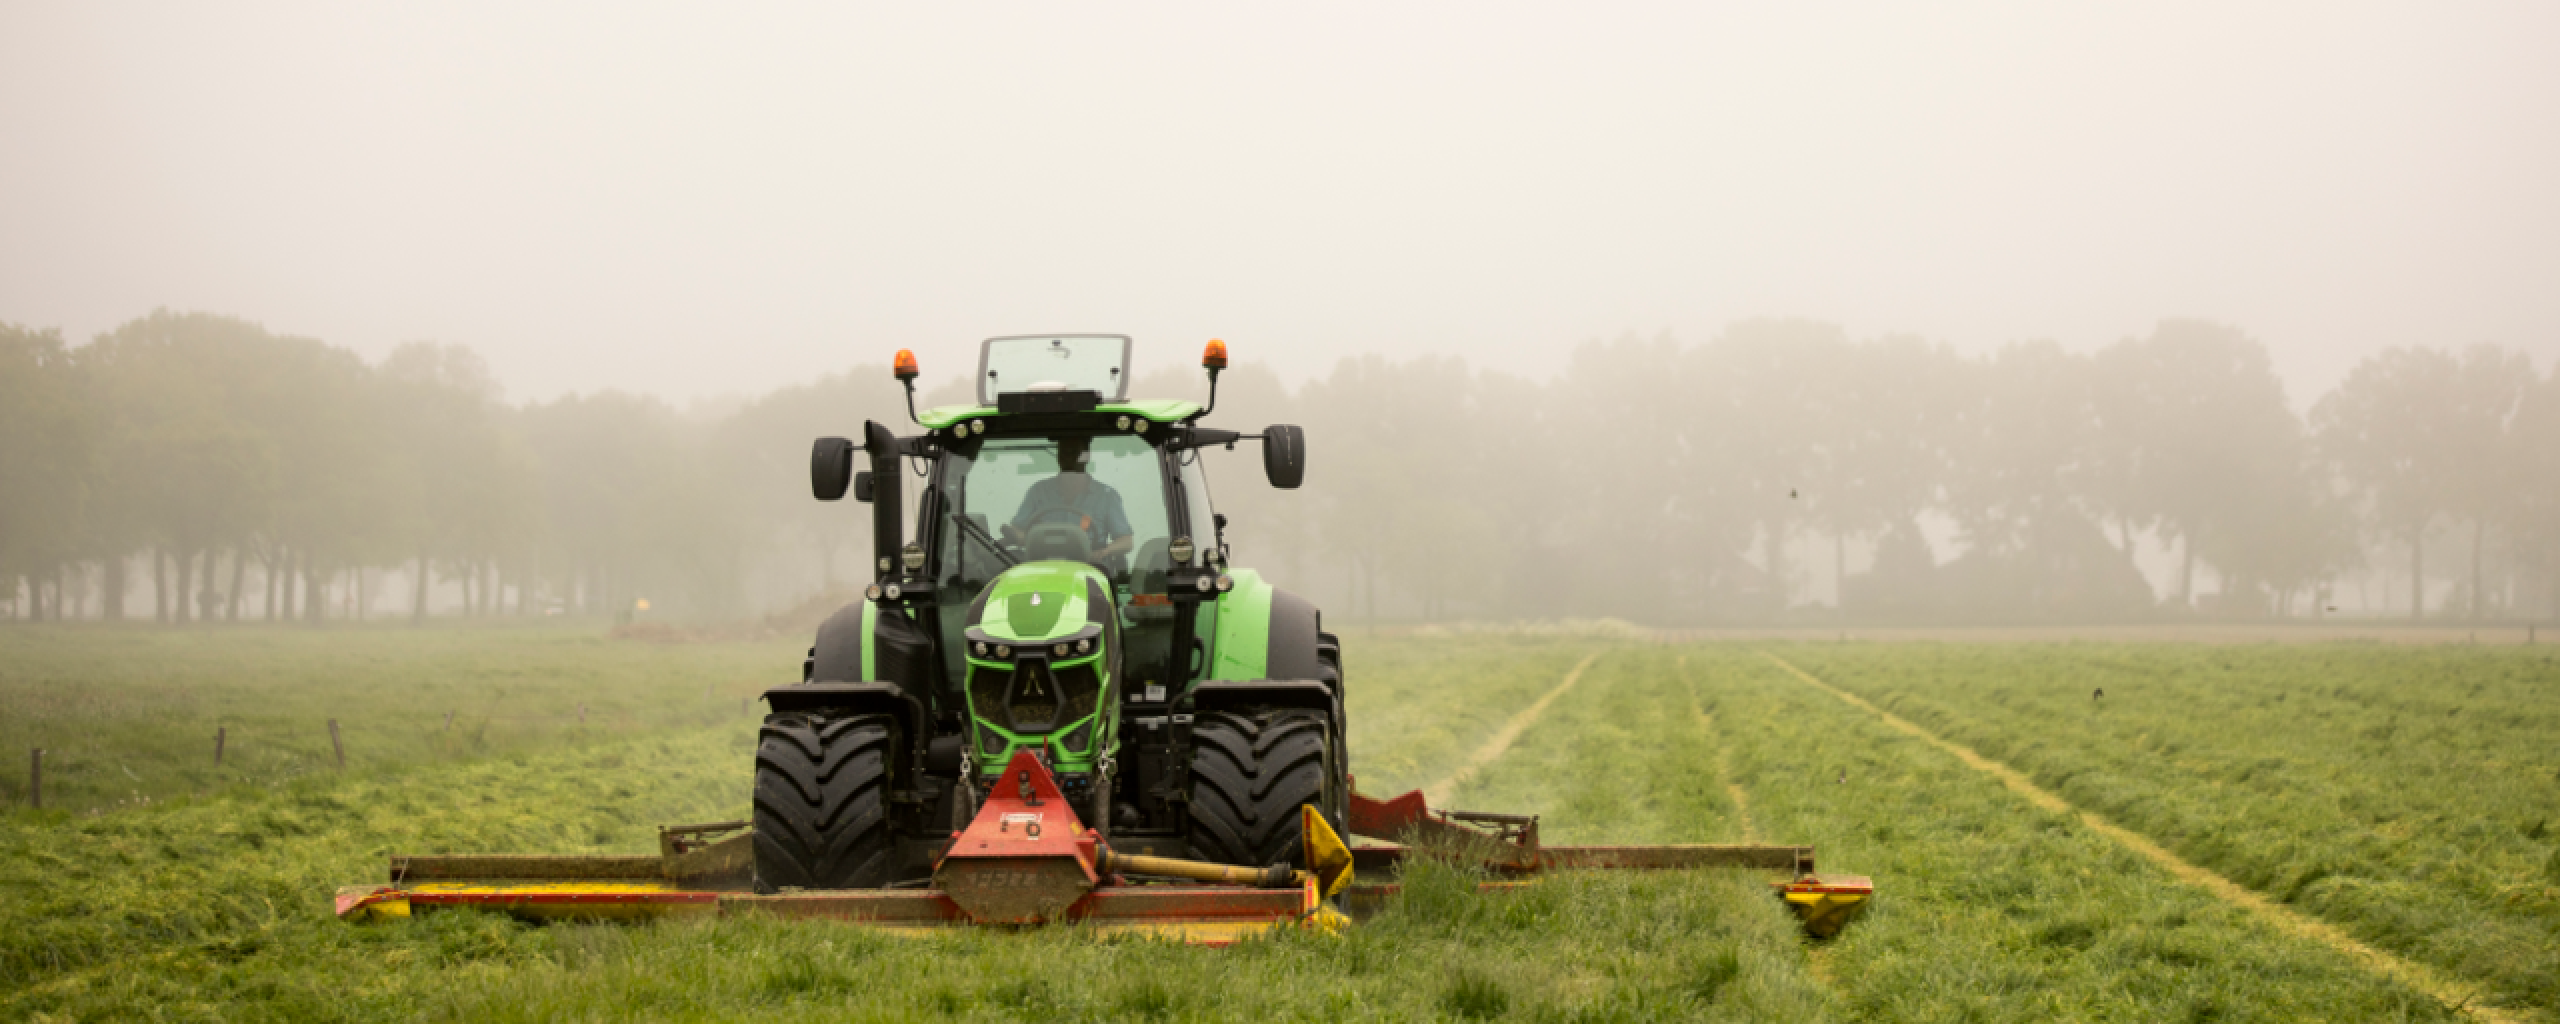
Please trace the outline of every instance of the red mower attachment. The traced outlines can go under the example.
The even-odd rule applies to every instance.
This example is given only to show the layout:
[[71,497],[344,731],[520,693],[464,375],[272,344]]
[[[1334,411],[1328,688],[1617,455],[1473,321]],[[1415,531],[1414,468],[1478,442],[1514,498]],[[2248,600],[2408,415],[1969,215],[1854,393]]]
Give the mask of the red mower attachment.
[[[1360,836],[1395,837],[1404,842],[1366,843],[1351,848],[1358,869],[1365,872],[1389,872],[1419,848],[1476,862],[1491,873],[1519,877],[1559,870],[1660,870],[1720,867],[1759,869],[1785,873],[1774,885],[1815,937],[1831,937],[1873,896],[1873,882],[1864,875],[1817,875],[1812,846],[1745,844],[1683,844],[1612,846],[1543,846],[1538,838],[1538,816],[1429,808],[1423,791],[1414,790],[1385,801],[1353,792],[1349,809],[1351,830]],[[1397,890],[1393,885],[1354,886],[1344,897],[1345,906],[1364,915]]]
[[1048,769],[1026,750],[1013,757],[967,827],[956,833],[935,867],[930,887],[752,892],[750,839],[747,822],[664,827],[659,856],[394,855],[389,885],[342,887],[335,901],[336,916],[351,921],[401,917],[437,907],[481,907],[539,919],[628,919],[691,914],[830,918],[906,932],[962,925],[1024,926],[1070,922],[1108,933],[1147,933],[1218,946],[1281,926],[1338,930],[1350,921],[1332,901],[1362,917],[1399,891],[1393,883],[1354,884],[1354,872],[1390,873],[1409,855],[1470,860],[1507,879],[1484,882],[1486,891],[1514,887],[1547,870],[1755,867],[1783,874],[1776,886],[1817,937],[1835,933],[1873,894],[1868,878],[1814,874],[1811,847],[1732,844],[1629,846],[1543,846],[1536,816],[1432,810],[1419,790],[1384,802],[1353,793],[1348,815],[1354,834],[1403,840],[1346,846],[1313,807],[1301,808],[1306,870],[1232,865],[1118,852],[1079,819]]
[[[1329,875],[1280,867],[1250,868],[1170,858],[1117,854],[1077,817],[1048,769],[1026,750],[1011,761],[968,826],[957,834],[935,869],[931,888],[806,890],[757,895],[735,874],[682,873],[683,867],[725,867],[749,851],[745,822],[662,829],[662,856],[394,856],[391,885],[342,887],[335,902],[338,917],[353,921],[410,916],[415,910],[470,905],[540,919],[613,919],[690,913],[842,919],[901,931],[964,925],[1082,924],[1107,933],[1140,932],[1218,946],[1276,927],[1340,928],[1348,921],[1325,902],[1348,881],[1349,853],[1311,810],[1307,862],[1333,866]],[[1166,881],[1132,884],[1131,875]],[[704,881],[717,888],[686,888]]]

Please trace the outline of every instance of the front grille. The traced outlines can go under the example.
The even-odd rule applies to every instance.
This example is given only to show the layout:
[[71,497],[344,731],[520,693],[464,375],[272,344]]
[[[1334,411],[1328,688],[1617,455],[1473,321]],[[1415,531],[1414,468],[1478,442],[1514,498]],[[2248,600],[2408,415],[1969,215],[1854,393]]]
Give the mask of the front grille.
[[970,705],[972,713],[981,720],[1006,724],[1009,720],[1004,709],[1004,694],[1012,674],[1009,670],[974,667],[971,674],[970,691]]
[[1000,724],[1018,733],[1044,732],[1092,715],[1099,703],[1100,680],[1091,662],[1055,671],[1044,661],[1027,660],[1008,670],[979,667],[973,671],[969,692],[970,709],[979,719]]
[[1063,669],[1056,673],[1057,689],[1065,703],[1065,709],[1058,722],[1073,722],[1091,715],[1095,709],[1100,685],[1094,662],[1088,662]]

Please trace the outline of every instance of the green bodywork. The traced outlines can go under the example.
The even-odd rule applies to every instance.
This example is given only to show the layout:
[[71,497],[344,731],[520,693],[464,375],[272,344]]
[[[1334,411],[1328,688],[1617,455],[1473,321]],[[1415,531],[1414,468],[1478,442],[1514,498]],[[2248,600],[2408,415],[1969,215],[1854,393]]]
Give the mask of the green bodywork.
[[863,639],[861,647],[861,675],[864,680],[879,679],[876,663],[877,644],[875,639],[880,605],[875,602],[864,602],[860,634]]
[[[1108,578],[1087,563],[1050,559],[1011,567],[986,586],[983,615],[975,627],[991,640],[1021,647],[1046,646],[1084,634],[1096,617],[1087,596],[1095,586],[1106,596],[1114,593]],[[1048,661],[1054,686],[1057,674],[1090,666],[1099,684],[1090,713],[1058,720],[1047,730],[1020,731],[983,713],[973,700],[968,712],[972,727],[970,746],[983,773],[998,773],[1018,749],[1043,748],[1052,768],[1069,772],[1087,772],[1116,742],[1118,683],[1106,631],[1093,639],[1090,651]],[[973,646],[966,655],[968,678],[962,693],[975,694],[990,675],[999,682],[1013,671],[1012,661],[976,655]],[[1093,730],[1080,750],[1071,749],[1067,739],[1088,726]],[[1098,610],[1105,619],[1119,614],[1115,608]]]
[[1205,616],[1211,637],[1207,680],[1247,680],[1265,678],[1268,656],[1270,617],[1273,588],[1255,569],[1236,569],[1229,572],[1234,587],[1217,599],[1215,616]]
[[[976,627],[989,638],[1021,645],[1050,644],[1075,636],[1091,623],[1087,580],[1121,603],[1126,600],[1101,573],[1086,564],[1069,561],[1044,561],[1013,567],[988,585],[984,614]],[[997,773],[1018,749],[1042,749],[1055,769],[1079,773],[1093,770],[1095,760],[1117,743],[1120,683],[1112,655],[1098,639],[1091,654],[1053,660],[1052,668],[1062,671],[1090,665],[1100,682],[1093,713],[1061,720],[1047,730],[1018,730],[970,706],[970,748],[982,773]],[[1248,680],[1266,677],[1272,587],[1256,570],[1231,570],[1234,588],[1202,607],[1195,629],[1209,644],[1208,668],[1200,679]],[[975,694],[984,674],[1000,678],[1013,669],[1010,662],[971,653],[964,654],[969,677],[962,693]],[[1071,749],[1066,739],[1087,726],[1092,732],[1080,750]],[[1120,615],[1124,609],[1112,608],[1105,615]]]

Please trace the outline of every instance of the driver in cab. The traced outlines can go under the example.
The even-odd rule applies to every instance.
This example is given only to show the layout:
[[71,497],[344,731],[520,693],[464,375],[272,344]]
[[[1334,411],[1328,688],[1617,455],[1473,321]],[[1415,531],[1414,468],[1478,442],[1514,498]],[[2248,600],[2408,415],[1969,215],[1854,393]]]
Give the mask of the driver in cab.
[[1026,542],[1035,526],[1072,524],[1084,534],[1087,550],[1083,557],[1108,571],[1119,571],[1120,560],[1133,545],[1133,530],[1126,516],[1121,496],[1111,487],[1095,480],[1086,472],[1090,442],[1084,438],[1061,439],[1057,451],[1059,474],[1030,486],[1015,517],[1004,527],[1005,540],[1017,544]]

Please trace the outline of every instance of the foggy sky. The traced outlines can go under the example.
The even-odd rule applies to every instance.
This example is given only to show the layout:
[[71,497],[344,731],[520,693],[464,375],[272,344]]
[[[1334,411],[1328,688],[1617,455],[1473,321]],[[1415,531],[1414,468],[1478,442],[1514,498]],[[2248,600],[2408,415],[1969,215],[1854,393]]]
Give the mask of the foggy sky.
[[375,354],[420,337],[478,347],[520,399],[613,386],[684,398],[769,389],[916,347],[934,380],[959,370],[983,335],[1069,330],[1132,333],[1149,365],[1190,358],[1208,336],[1298,379],[1354,352],[1454,352],[1500,368],[1543,374],[1582,339],[1667,330],[1695,342],[1741,316],[1802,314],[1867,334],[1908,330],[1973,351],[2032,337],[2089,349],[2179,315],[2232,321],[2268,343],[2298,405],[2384,345],[2493,343],[2560,354],[2560,5],[1932,4],[1708,12],[1681,5],[935,5],[867,9],[641,5],[47,4],[0,5],[0,320],[62,328],[76,342],[156,307],[231,313]]

